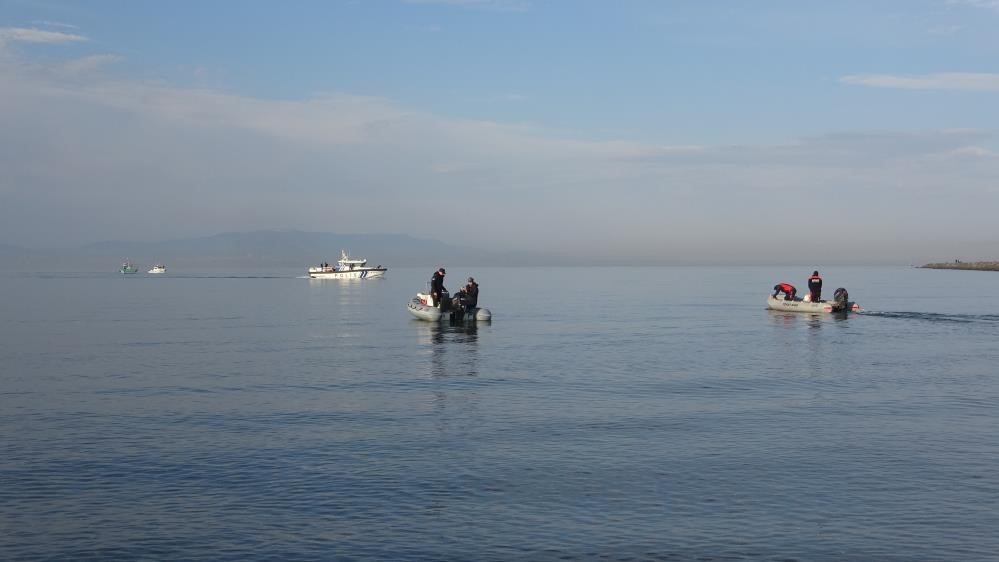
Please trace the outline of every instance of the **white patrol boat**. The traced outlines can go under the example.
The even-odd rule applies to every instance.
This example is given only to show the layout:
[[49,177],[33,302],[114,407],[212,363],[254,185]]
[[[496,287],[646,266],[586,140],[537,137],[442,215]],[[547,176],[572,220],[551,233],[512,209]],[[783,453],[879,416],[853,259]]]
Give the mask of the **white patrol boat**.
[[418,319],[435,322],[447,318],[455,322],[468,321],[491,321],[491,312],[486,308],[474,307],[465,309],[453,306],[452,301],[446,290],[441,296],[441,306],[435,306],[431,295],[427,293],[418,293],[407,305],[407,310]]
[[383,277],[387,269],[380,265],[373,267],[367,266],[367,260],[362,258],[351,258],[346,250],[341,250],[341,256],[336,265],[332,266],[326,263],[308,268],[308,277],[316,279],[361,279]]
[[812,302],[807,294],[804,299],[798,298],[791,300],[786,300],[782,297],[778,298],[772,295],[768,296],[767,305],[769,309],[781,311],[812,313],[847,312],[861,310],[857,303],[849,300],[849,294],[845,288],[836,288],[833,301],[823,300]]
[[148,269],[148,273],[153,274],[159,274],[166,273],[166,268],[164,265],[160,264],[155,264],[154,267],[149,270]]

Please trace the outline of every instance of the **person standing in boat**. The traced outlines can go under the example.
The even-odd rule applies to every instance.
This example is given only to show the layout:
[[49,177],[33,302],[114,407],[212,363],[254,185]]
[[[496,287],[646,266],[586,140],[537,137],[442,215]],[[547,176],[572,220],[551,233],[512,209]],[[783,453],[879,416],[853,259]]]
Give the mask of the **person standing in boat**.
[[444,286],[445,268],[441,267],[434,273],[430,282],[430,292],[435,306],[440,308],[440,298],[443,292],[447,292]]
[[818,302],[820,301],[822,285],[822,279],[819,275],[819,273],[816,269],[808,279],[808,286],[810,294],[810,298],[811,302]]
[[796,293],[796,288],[792,285],[788,283],[780,283],[774,286],[774,291],[772,295],[775,299],[779,293],[784,292],[784,300],[794,300]]
[[469,277],[466,284],[465,289],[467,296],[467,303],[468,308],[473,308],[477,307],[477,301],[479,289],[478,285],[472,277]]

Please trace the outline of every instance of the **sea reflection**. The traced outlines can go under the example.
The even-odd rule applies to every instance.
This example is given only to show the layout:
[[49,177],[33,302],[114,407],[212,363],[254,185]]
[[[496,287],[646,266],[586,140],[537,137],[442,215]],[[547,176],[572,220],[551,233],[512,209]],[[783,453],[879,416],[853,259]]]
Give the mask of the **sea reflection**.
[[[774,353],[782,357],[785,365],[797,365],[801,372],[819,376],[830,369],[829,356],[839,352],[838,342],[842,337],[842,329],[848,326],[846,322],[853,313],[846,312],[826,313],[800,313],[769,310],[768,315],[773,329],[772,340],[783,344],[772,347]],[[784,353],[789,347],[798,351],[791,356]],[[795,361],[789,362],[789,357],[794,357]]]
[[802,314],[798,313],[768,310],[769,316],[775,325],[781,327],[788,327],[797,326]]
[[815,330],[820,330],[826,322],[840,322],[848,319],[851,313],[847,312],[831,312],[813,313],[791,312],[768,310],[769,316],[775,325],[783,327],[791,327],[803,324],[810,329]]
[[816,331],[821,329],[823,322],[823,318],[819,315],[813,314],[807,316],[806,320],[806,324],[810,330]]
[[430,365],[429,374],[433,377],[478,376],[478,345],[478,325],[474,322],[457,323],[453,325],[446,322],[413,322],[419,335],[420,345],[430,350]]

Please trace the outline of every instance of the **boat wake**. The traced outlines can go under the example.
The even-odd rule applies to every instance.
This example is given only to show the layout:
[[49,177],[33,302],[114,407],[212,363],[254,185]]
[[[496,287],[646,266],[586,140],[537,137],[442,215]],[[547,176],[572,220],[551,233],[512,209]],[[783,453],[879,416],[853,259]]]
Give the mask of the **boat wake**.
[[918,312],[863,311],[858,313],[867,316],[872,316],[886,318],[910,320],[918,320],[931,322],[954,323],[976,323],[999,324],[999,315],[993,314],[978,315],[972,314],[949,314]]
[[170,274],[169,279],[294,279],[299,277],[288,275],[210,275],[188,274]]

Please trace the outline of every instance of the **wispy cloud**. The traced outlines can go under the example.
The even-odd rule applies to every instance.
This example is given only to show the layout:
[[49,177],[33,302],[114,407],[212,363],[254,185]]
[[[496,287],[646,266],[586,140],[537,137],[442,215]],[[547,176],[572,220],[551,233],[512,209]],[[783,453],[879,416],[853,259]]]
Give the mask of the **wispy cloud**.
[[890,75],[878,74],[852,75],[841,77],[840,82],[873,87],[918,90],[990,91],[999,91],[999,74],[985,73],[938,73],[925,75],[909,76]]
[[425,33],[429,33],[433,34],[440,33],[444,30],[443,26],[434,24],[436,25],[414,26],[410,26],[407,28],[417,32]]
[[451,162],[443,161],[435,163],[430,166],[431,171],[436,174],[452,174],[473,171],[479,167],[476,163],[460,162]]
[[978,8],[988,9],[996,11],[999,11],[999,0],[949,0],[948,4],[957,5],[965,5]]
[[858,225],[840,238],[844,259],[853,259],[884,232],[882,214],[892,216],[893,228],[905,234],[927,232],[926,211],[947,203],[962,221],[947,228],[994,233],[995,179],[999,173],[999,156],[988,148],[995,140],[983,131],[964,130],[822,134],[778,144],[701,145],[680,138],[672,145],[626,139],[600,140],[556,132],[535,124],[458,119],[403,105],[390,99],[331,93],[303,99],[278,100],[136,79],[108,79],[106,75],[86,71],[120,60],[115,55],[96,55],[53,66],[49,58],[32,65],[0,56],[0,121],[10,125],[0,128],[0,238],[64,241],[116,237],[122,230],[160,238],[190,233],[328,224],[331,209],[345,209],[335,224],[342,231],[369,232],[389,224],[402,232],[426,232],[430,221],[446,217],[450,232],[467,233],[474,244],[587,252],[596,246],[614,254],[641,252],[649,260],[690,259],[728,247],[730,260],[767,258],[769,241],[789,231],[800,232],[801,257],[843,226],[841,214],[773,214],[773,204],[792,193],[811,198],[818,194],[848,203]]
[[0,43],[20,42],[31,43],[63,43],[87,41],[86,37],[76,34],[30,28],[24,28],[8,27],[6,28],[0,28]]
[[124,58],[120,56],[111,54],[99,54],[71,60],[63,64],[62,69],[66,72],[73,74],[80,74],[93,71],[103,66],[119,62]]
[[466,8],[479,9],[495,11],[528,11],[531,7],[531,3],[526,0],[403,0],[407,3],[414,4],[430,4],[445,5]]
[[962,26],[954,25],[949,26],[945,26],[935,27],[928,30],[928,33],[931,35],[941,37],[951,37],[957,35],[960,31]]
[[75,25],[60,22],[56,22],[47,20],[36,20],[31,22],[32,24],[50,27],[55,27],[71,29],[79,29],[79,27]]
[[514,93],[502,93],[504,94],[489,95],[481,97],[470,98],[469,101],[476,103],[518,103],[527,101],[529,99],[526,95]]

